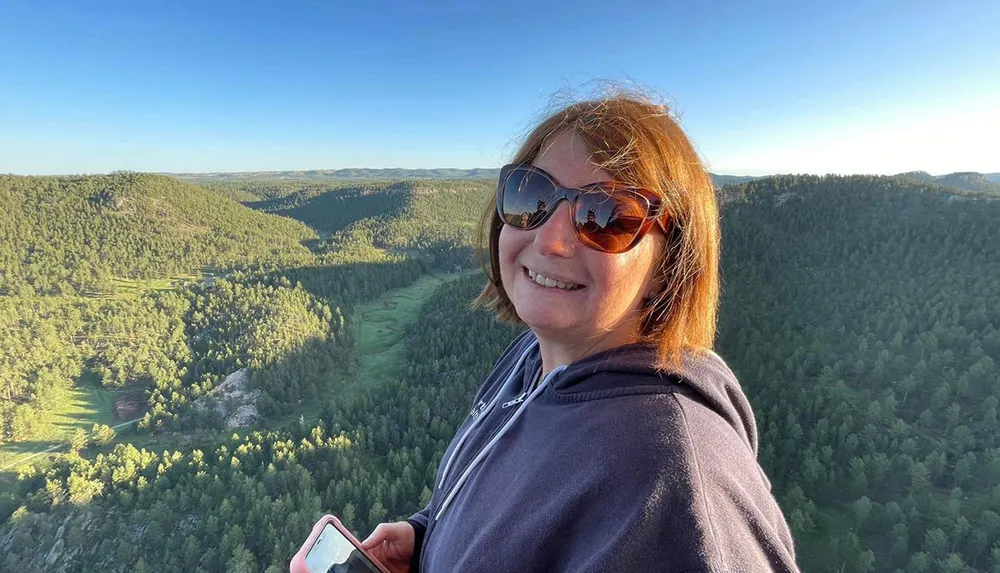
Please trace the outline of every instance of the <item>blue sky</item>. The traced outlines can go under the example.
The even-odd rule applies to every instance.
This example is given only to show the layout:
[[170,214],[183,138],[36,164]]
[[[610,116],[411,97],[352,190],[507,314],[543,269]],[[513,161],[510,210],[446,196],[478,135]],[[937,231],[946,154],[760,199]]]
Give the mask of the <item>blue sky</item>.
[[637,83],[670,101],[712,170],[719,173],[828,172],[892,173],[919,168],[936,174],[961,170],[1000,171],[1000,1],[939,1],[740,2],[722,1],[487,2],[482,0],[412,1],[213,2],[159,1],[98,2],[4,0],[0,5],[0,172],[27,174],[102,172],[119,169],[150,171],[218,171],[382,167],[491,167],[502,164],[526,129],[545,112],[554,95],[589,96],[597,79]]

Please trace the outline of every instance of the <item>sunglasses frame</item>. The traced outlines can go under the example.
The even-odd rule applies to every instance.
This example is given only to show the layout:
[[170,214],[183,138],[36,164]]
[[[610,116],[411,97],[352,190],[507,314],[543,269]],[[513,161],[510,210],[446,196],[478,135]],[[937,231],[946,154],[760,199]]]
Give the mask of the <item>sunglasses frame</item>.
[[[611,254],[619,254],[629,251],[637,245],[655,223],[666,233],[668,215],[664,212],[661,197],[643,188],[612,181],[598,182],[576,188],[564,187],[557,182],[554,177],[542,169],[530,164],[509,164],[501,167],[496,196],[496,212],[502,224],[518,230],[530,230],[538,228],[545,224],[557,209],[559,203],[564,200],[569,204],[570,217],[577,240],[586,247],[599,252]],[[616,251],[605,250],[585,236],[576,219],[576,209],[580,195],[603,193],[611,197],[621,194],[629,194],[643,198],[648,206],[645,219],[633,239],[624,249]],[[518,171],[527,171],[541,176],[551,184],[555,200],[542,217],[525,227],[514,225],[508,222],[503,210],[503,199],[508,179]]]

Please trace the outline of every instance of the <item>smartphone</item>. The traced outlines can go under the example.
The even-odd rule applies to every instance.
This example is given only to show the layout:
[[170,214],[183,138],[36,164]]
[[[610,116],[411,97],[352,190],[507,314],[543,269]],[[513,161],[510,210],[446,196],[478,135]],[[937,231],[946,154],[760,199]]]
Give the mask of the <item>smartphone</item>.
[[361,543],[344,527],[338,518],[332,515],[325,515],[314,526],[310,535],[291,561],[290,573],[390,573],[361,547]]

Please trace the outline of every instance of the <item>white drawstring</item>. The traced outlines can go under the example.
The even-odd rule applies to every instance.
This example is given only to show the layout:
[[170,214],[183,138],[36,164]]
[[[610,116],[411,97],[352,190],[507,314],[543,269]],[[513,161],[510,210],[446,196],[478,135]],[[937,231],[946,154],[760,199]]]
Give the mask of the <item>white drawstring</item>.
[[439,520],[455,497],[458,491],[465,483],[473,470],[486,456],[492,448],[504,435],[525,410],[533,399],[543,391],[553,377],[567,367],[563,365],[551,371],[524,401],[515,413],[504,425],[498,433],[486,444],[469,464],[452,487],[434,518],[435,521]]
[[449,473],[452,464],[457,457],[466,440],[471,434],[487,416],[490,411],[494,408],[500,397],[515,378],[520,371],[523,364],[530,353],[538,343],[535,339],[522,354],[504,383],[484,409],[479,412],[476,418],[466,431],[461,436],[453,449],[451,454],[443,470],[437,489],[442,488]]

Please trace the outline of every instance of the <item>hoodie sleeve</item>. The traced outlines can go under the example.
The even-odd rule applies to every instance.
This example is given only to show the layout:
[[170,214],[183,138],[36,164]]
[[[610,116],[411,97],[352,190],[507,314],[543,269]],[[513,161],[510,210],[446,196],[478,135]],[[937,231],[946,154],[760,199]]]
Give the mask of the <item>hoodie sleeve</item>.
[[413,527],[415,536],[413,553],[410,562],[410,573],[419,573],[419,565],[423,542],[429,520],[430,510],[430,504],[428,506],[416,513],[408,519],[406,521]]
[[[636,438],[639,449],[626,448],[622,453],[630,459],[620,459],[615,478],[630,492],[620,494],[618,517],[618,523],[608,523],[603,542],[592,545],[593,552],[577,571],[655,571],[675,573],[746,571],[797,572],[791,534],[750,447],[724,420],[702,404],[685,396],[662,397],[666,411],[654,424],[637,424],[637,431],[649,432],[646,439]],[[616,504],[613,493],[606,503]]]

